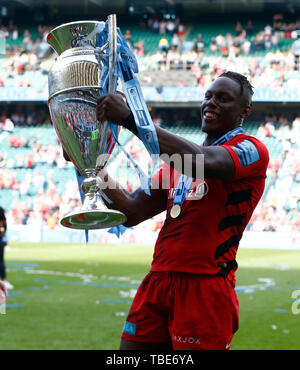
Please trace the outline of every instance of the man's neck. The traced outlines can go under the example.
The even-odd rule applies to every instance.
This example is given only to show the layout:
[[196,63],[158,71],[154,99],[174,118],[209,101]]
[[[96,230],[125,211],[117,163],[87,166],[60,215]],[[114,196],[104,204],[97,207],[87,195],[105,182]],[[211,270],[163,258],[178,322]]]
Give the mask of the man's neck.
[[204,141],[203,144],[205,146],[210,146],[212,145],[219,139],[223,136],[234,130],[235,130],[241,126],[239,126],[232,128],[232,129],[222,133],[211,134],[207,134],[207,136]]
[[223,135],[217,136],[207,135],[204,141],[203,140],[203,145],[205,146],[209,146],[222,136]]
[[205,139],[203,143],[204,146],[209,146],[213,144],[216,140],[222,136],[223,136],[223,134],[217,135],[210,135],[208,134]]

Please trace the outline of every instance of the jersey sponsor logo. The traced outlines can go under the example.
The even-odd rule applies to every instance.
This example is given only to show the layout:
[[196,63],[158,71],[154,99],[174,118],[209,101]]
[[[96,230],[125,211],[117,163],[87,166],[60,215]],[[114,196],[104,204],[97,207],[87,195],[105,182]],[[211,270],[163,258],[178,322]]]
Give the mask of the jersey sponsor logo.
[[238,157],[242,168],[246,167],[251,164],[254,163],[260,159],[259,153],[256,147],[252,142],[248,140],[244,140],[243,142],[239,143],[231,148],[234,150]]
[[[208,184],[204,181],[197,184],[196,189],[190,189],[187,191],[186,198],[188,200],[198,200],[204,197],[208,192]],[[181,189],[171,188],[169,191],[168,199],[174,199],[177,191]]]
[[177,342],[180,343],[184,343],[191,344],[200,345],[200,338],[189,336],[181,336],[172,334],[172,340]]
[[123,332],[128,334],[135,335],[136,333],[136,324],[132,323],[126,321],[124,325]]

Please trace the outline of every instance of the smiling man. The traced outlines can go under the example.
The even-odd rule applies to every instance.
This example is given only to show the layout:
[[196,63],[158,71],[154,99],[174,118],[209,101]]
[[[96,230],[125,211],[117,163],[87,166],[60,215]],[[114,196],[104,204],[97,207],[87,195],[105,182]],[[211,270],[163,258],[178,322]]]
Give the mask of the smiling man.
[[[202,104],[202,129],[207,135],[203,144],[190,142],[159,127],[156,128],[161,154],[168,154],[163,158],[177,154],[184,160],[186,154],[190,162],[180,173],[172,167],[173,163],[166,163],[152,180],[160,186],[151,188],[151,196],[146,195],[142,188],[130,193],[120,187],[103,171],[101,175],[107,187],[103,190],[112,202],[108,206],[124,212],[128,219],[125,226],[133,226],[166,210],[166,219],[157,239],[151,269],[139,288],[131,307],[123,330],[120,349],[176,349],[180,350],[203,349],[229,349],[232,338],[238,327],[238,302],[235,292],[236,253],[244,230],[264,190],[266,171],[269,159],[266,147],[257,139],[244,133],[241,124],[251,114],[253,89],[246,77],[234,72],[226,72],[216,79],[208,89]],[[138,132],[131,112],[120,96],[110,94],[99,97],[97,107],[97,119],[102,122],[106,120],[124,126],[138,136]],[[191,174],[196,174],[198,154],[204,154],[204,180],[197,179],[191,183],[186,181]],[[182,182],[185,184],[188,196],[180,198]],[[167,173],[171,184],[167,190],[163,185]],[[188,197],[189,193],[196,193],[201,188],[200,196]]]

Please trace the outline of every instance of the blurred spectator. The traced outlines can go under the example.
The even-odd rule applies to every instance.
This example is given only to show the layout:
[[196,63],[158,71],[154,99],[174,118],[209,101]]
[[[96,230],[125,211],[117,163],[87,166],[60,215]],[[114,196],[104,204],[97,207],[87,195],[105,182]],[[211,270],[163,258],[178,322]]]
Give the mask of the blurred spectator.
[[295,60],[294,67],[294,68],[296,71],[300,71],[300,31],[299,31],[297,40],[295,41],[294,42],[292,48]]
[[159,33],[163,35],[166,34],[166,29],[167,23],[165,19],[162,19],[159,24]]
[[212,52],[216,52],[218,49],[218,47],[217,42],[215,37],[212,37],[210,45],[210,49]]
[[237,21],[235,28],[236,34],[238,36],[242,33],[243,29],[242,25],[240,21]]
[[125,39],[129,47],[132,48],[131,37],[131,32],[130,30],[126,30],[126,32],[124,36]]
[[204,47],[204,41],[203,37],[201,33],[200,32],[197,36],[196,40],[195,41],[195,50],[199,53],[203,51]]
[[178,35],[179,37],[183,37],[185,29],[185,27],[181,22],[178,26]]
[[248,20],[246,27],[246,35],[248,36],[252,36],[253,32],[253,25],[251,20]]
[[142,40],[139,41],[134,43],[134,54],[138,57],[143,57],[144,55],[144,41]]
[[175,31],[176,27],[176,26],[175,22],[171,19],[170,18],[167,22],[166,26],[166,30],[168,34],[173,35]]
[[177,51],[179,48],[180,41],[179,37],[177,33],[174,33],[172,38],[171,41],[171,49],[175,51]]
[[169,47],[169,43],[167,39],[168,38],[162,37],[159,42],[159,45],[158,46],[161,51],[166,51],[164,52],[168,51]]
[[153,21],[152,25],[152,29],[154,33],[159,33],[160,29],[160,23],[158,19],[156,17]]

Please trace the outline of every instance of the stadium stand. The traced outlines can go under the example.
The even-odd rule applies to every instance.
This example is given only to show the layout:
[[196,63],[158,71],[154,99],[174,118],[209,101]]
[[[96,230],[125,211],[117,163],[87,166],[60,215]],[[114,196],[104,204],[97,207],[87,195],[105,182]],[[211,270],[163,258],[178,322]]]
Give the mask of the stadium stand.
[[[119,26],[138,59],[140,71],[138,75],[146,100],[150,104],[172,103],[174,108],[177,102],[187,104],[201,101],[206,87],[222,72],[230,69],[247,75],[255,88],[254,101],[258,103],[273,102],[299,102],[300,71],[296,67],[293,45],[300,32],[300,21],[296,19],[290,22],[275,18],[273,20],[240,22],[236,20],[220,24],[182,24],[177,17],[164,22],[154,17],[137,24],[125,22]],[[0,201],[8,212],[9,222],[17,224],[30,224],[40,217],[48,228],[56,228],[60,216],[81,205],[73,165],[65,162],[54,130],[51,126],[48,110],[15,105],[7,109],[1,105],[0,134],[1,151],[0,156]],[[300,219],[297,213],[300,209],[299,143],[300,135],[299,115],[295,109],[287,120],[277,114],[270,120],[268,116],[246,123],[245,128],[248,133],[258,137],[267,145],[271,158],[263,201],[257,209],[249,225],[249,230],[260,230],[277,231],[282,229],[299,230]],[[0,30],[5,33],[6,53],[0,56],[0,98],[1,102],[14,101],[23,102],[27,100],[46,103],[47,95],[47,74],[55,56],[46,42],[46,35],[52,27],[48,25],[23,28],[12,25],[8,26],[1,25]],[[154,109],[152,113],[154,120],[173,132],[197,143],[202,143],[204,136],[199,129],[199,120],[189,121],[189,117],[161,117]],[[135,189],[139,184],[137,175],[116,146],[108,165],[114,177],[130,190]],[[147,171],[148,158],[142,145],[126,131],[122,129],[120,138],[126,149],[142,168]]]
[[[35,216],[36,212],[41,213],[46,222],[55,215],[55,226],[59,219],[68,209],[80,206],[79,194],[74,174],[73,165],[66,163],[62,157],[55,133],[52,127],[46,126],[34,127],[34,136],[32,136],[33,130],[27,127],[16,127],[13,132],[0,139],[4,154],[0,170],[1,176],[1,201],[11,214],[13,222],[30,223],[30,217]],[[269,122],[263,124],[252,122],[246,124],[245,129],[248,133],[261,139],[268,148],[271,159],[267,180],[263,206],[259,211],[264,214],[266,208],[271,207],[280,208],[281,212],[285,211],[285,217],[293,217],[292,221],[288,218],[290,226],[294,228],[294,222],[299,222],[294,213],[295,206],[298,211],[300,207],[299,183],[300,179],[294,166],[300,166],[298,153],[299,149],[297,142],[300,138],[299,127],[299,118],[295,118],[293,125],[276,123],[270,131]],[[113,176],[130,190],[136,189],[139,185],[138,176],[130,166],[125,156],[121,156],[117,148],[109,163],[109,169]],[[146,171],[149,158],[145,155],[145,151],[141,143],[126,131],[122,129],[120,139],[126,149],[135,161]],[[202,143],[204,135],[195,124],[186,125],[164,125],[168,130],[197,143]],[[249,228],[255,230],[259,229],[255,222]],[[256,212],[252,220],[259,219]],[[279,201],[283,199],[287,199],[283,204]],[[281,223],[276,223],[276,228],[280,227]]]

